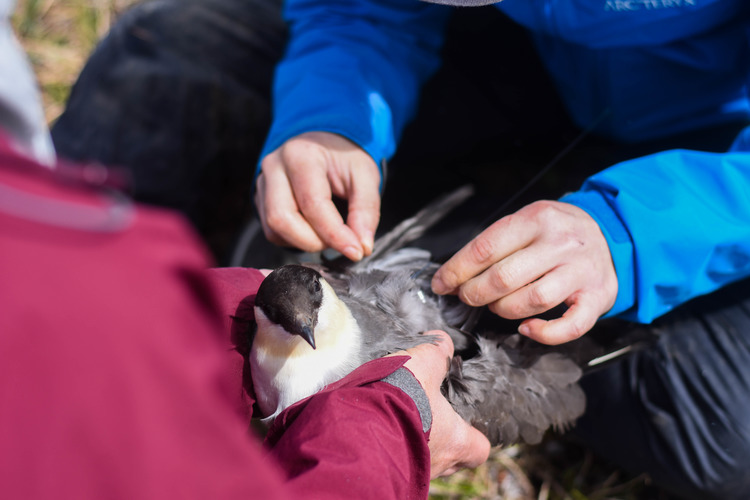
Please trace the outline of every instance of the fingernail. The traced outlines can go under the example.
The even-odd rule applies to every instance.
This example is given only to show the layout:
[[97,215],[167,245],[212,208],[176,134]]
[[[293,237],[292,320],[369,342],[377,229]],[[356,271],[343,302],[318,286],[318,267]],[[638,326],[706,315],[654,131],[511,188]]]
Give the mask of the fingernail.
[[518,332],[523,335],[527,337],[530,333],[530,329],[528,325],[526,324],[521,324],[518,328]]
[[361,241],[364,252],[364,254],[368,255],[372,253],[374,245],[374,236],[370,234],[369,234],[364,237],[363,237]]
[[353,261],[358,261],[362,259],[363,255],[361,249],[353,246],[348,246],[343,249],[342,253],[348,258]]
[[440,295],[444,294],[448,292],[448,290],[446,286],[443,282],[438,275],[434,275],[432,282],[432,288],[435,293]]

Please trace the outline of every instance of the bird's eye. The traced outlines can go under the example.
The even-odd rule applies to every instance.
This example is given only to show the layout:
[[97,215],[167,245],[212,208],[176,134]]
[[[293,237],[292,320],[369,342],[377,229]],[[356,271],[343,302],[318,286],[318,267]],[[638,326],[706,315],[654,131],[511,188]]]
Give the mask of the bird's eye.
[[315,293],[320,292],[321,288],[321,285],[319,281],[317,280],[316,279],[313,283],[313,289]]

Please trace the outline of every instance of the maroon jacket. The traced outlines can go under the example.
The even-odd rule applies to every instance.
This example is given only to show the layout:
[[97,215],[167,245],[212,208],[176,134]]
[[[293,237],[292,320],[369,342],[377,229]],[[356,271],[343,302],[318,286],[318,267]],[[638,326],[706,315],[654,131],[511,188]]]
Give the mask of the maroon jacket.
[[240,355],[230,346],[230,331],[252,316],[252,298],[263,276],[253,269],[218,269],[207,272],[208,256],[184,221],[172,213],[126,203],[80,181],[66,180],[11,152],[0,137],[0,491],[4,498],[45,499],[134,499],[363,498],[391,499],[426,498],[429,481],[429,450],[416,405],[402,390],[379,380],[402,365],[407,357],[387,358],[368,363],[331,388],[289,409],[280,417],[267,438],[267,452],[247,430],[253,402]]

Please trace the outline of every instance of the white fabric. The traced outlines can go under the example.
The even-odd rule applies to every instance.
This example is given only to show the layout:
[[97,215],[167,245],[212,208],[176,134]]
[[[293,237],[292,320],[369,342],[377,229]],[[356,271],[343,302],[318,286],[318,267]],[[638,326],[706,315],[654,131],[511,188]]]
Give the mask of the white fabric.
[[41,103],[41,99],[36,80],[23,50],[16,38],[10,22],[10,17],[15,6],[15,0],[0,0],[0,126],[10,137],[13,147],[23,154],[51,167],[55,162],[55,152],[45,119]]

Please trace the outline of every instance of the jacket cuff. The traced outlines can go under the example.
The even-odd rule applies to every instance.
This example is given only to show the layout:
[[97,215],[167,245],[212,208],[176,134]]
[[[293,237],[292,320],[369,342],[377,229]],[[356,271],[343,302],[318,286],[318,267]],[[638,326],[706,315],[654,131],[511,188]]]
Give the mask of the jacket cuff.
[[411,371],[404,367],[397,368],[397,370],[383,378],[382,381],[390,384],[402,390],[406,395],[410,397],[417,407],[422,424],[422,430],[426,433],[431,429],[432,415],[429,400],[423,388]]
[[314,395],[284,410],[271,425],[264,444],[269,453],[286,471],[290,488],[316,498],[324,496],[316,494],[334,483],[338,498],[400,498],[407,499],[428,498],[430,468],[429,433],[423,431],[424,425],[413,399],[406,391],[413,392],[412,382],[407,381],[409,372],[391,377],[400,380],[396,385],[383,379],[400,370],[409,357],[404,355],[377,359],[363,365],[342,380],[328,386]]

